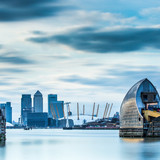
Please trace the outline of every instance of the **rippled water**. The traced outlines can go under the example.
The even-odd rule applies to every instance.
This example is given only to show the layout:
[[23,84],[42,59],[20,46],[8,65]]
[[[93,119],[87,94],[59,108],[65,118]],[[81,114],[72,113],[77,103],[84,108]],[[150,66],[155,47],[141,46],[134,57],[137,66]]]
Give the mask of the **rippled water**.
[[40,130],[32,130],[28,131],[22,130],[7,130],[7,139],[5,147],[0,147],[0,160],[152,160],[156,159],[156,160],[160,159],[160,139],[123,139],[118,137],[118,131],[102,130],[103,131],[97,130],[93,131],[92,129],[87,131],[83,130],[58,130],[52,129]]

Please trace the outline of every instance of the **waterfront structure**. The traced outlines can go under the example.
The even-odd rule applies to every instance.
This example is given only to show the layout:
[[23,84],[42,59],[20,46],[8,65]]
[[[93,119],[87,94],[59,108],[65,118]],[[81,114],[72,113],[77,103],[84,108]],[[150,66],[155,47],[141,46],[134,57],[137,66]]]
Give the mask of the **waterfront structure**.
[[119,119],[119,112],[116,112],[113,117],[114,118]]
[[28,113],[27,116],[27,126],[29,127],[42,128],[46,128],[48,125],[48,113],[38,112],[36,113]]
[[5,135],[6,131],[6,124],[5,113],[5,109],[0,109],[0,142],[5,141],[6,137]]
[[[66,127],[66,121],[68,120],[64,119],[57,120],[50,118],[48,118],[48,126],[51,128],[56,128],[54,127],[62,128]],[[74,121],[71,119],[69,119],[68,122],[68,127],[73,127],[74,125]]]
[[12,123],[12,111],[11,102],[7,102],[5,103],[1,103],[0,106],[1,109],[5,109],[5,114],[6,122]]
[[48,117],[51,118],[58,119],[64,117],[63,111],[64,107],[64,101],[58,101],[57,99],[57,95],[55,94],[49,94],[48,97]]
[[137,137],[150,136],[154,137],[156,136],[160,136],[160,121],[158,117],[160,116],[160,98],[158,93],[154,85],[147,79],[143,79],[138,82],[129,90],[124,99],[121,106],[120,111],[120,136],[123,137]]
[[34,95],[33,104],[34,102],[33,107],[33,111],[36,112],[43,112],[43,98],[42,93],[38,90]]
[[31,95],[29,94],[23,94],[21,100],[21,122],[23,125],[27,125],[27,114],[32,112],[32,102]]

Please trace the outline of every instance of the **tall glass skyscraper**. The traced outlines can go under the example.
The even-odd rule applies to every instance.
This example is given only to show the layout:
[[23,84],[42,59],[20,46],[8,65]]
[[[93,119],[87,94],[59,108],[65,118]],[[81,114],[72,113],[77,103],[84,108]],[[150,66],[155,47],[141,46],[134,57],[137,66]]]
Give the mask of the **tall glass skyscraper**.
[[0,108],[3,109],[5,109],[5,114],[6,122],[12,123],[12,111],[11,102],[8,102],[0,104]]
[[33,108],[34,112],[43,112],[43,97],[40,91],[38,90],[34,95],[34,104]]
[[32,112],[32,101],[31,94],[23,94],[21,100],[21,123],[24,125],[28,124],[27,123],[27,114]]
[[55,94],[49,94],[48,97],[48,117],[51,118],[57,119],[60,118],[64,117],[63,110],[64,105],[64,101],[57,101],[57,95]]

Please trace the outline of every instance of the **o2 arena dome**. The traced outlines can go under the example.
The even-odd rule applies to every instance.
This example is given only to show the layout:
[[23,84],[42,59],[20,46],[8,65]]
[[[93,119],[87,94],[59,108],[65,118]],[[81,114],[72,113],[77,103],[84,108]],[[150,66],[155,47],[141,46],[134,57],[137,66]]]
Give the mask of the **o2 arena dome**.
[[[121,137],[133,137],[154,136],[160,136],[160,98],[158,93],[156,89],[152,83],[147,79],[143,79],[138,82],[129,90],[124,99],[121,106],[120,111],[120,132],[119,132]],[[154,123],[159,123],[159,127],[156,128],[157,132],[153,132],[153,128]]]

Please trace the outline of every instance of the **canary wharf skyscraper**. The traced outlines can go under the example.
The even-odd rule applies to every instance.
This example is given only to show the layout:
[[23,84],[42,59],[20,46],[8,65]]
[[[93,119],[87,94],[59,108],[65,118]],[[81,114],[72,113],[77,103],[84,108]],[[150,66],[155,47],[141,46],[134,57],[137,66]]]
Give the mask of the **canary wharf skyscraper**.
[[48,97],[48,114],[49,118],[59,119],[60,118],[64,117],[63,111],[64,105],[64,101],[58,101],[57,99],[57,95],[55,94],[49,94]]
[[33,108],[34,112],[43,112],[43,98],[42,93],[38,90],[34,95],[34,107],[33,105],[34,109]]
[[23,94],[21,100],[21,121],[23,125],[26,125],[27,123],[27,114],[32,112],[32,102],[31,95],[29,94]]

